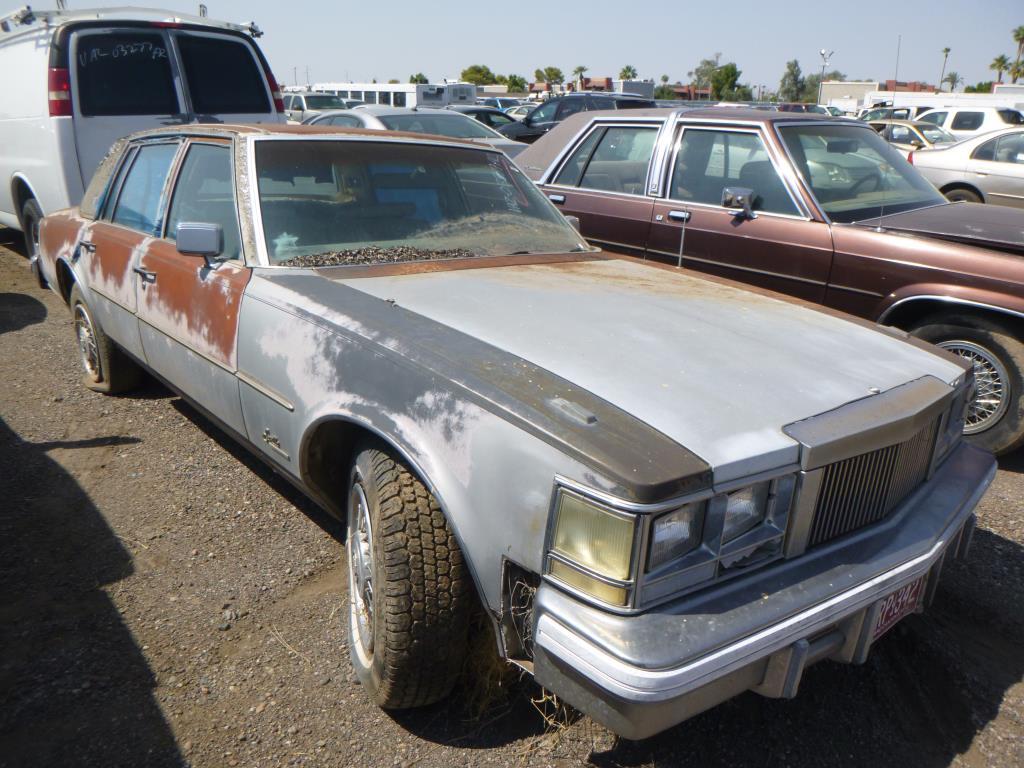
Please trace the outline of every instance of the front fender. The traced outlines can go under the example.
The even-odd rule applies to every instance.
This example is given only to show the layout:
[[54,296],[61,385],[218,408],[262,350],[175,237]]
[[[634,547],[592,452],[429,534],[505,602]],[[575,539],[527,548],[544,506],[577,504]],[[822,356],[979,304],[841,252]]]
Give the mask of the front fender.
[[1024,298],[1003,291],[942,283],[919,283],[903,286],[886,297],[877,308],[877,322],[884,324],[898,323],[901,316],[916,316],[915,307],[916,303],[930,302],[946,306],[953,310],[958,307],[979,309],[996,312],[1024,319]]

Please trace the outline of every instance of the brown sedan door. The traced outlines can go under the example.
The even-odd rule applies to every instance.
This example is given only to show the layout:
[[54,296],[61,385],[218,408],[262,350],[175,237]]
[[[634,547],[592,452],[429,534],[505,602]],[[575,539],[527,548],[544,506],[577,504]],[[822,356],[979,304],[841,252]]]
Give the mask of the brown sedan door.
[[620,252],[642,255],[648,236],[653,200],[644,194],[650,161],[658,131],[658,125],[633,124],[623,125],[596,123],[570,153],[551,183],[542,188],[551,201],[565,214],[579,217],[583,237],[595,244]]
[[[675,148],[666,185],[665,197],[654,204],[646,257],[665,263],[683,266],[818,302],[824,301],[834,252],[829,225],[806,216],[780,175],[757,130],[688,127],[683,129]],[[723,191],[752,190],[752,218],[740,208],[723,206]]]

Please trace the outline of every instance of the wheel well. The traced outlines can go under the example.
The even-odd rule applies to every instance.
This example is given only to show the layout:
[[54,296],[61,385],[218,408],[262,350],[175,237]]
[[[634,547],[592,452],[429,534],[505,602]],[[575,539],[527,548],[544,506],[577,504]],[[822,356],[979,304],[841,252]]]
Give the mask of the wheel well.
[[1005,327],[1020,339],[1024,330],[1024,320],[1009,313],[997,310],[931,299],[911,300],[895,308],[891,314],[886,317],[884,323],[907,331],[918,325],[934,322],[942,322],[951,318],[976,318],[989,321]]
[[15,204],[15,213],[21,226],[24,226],[21,219],[23,207],[28,200],[34,198],[34,194],[24,180],[19,177],[14,179],[12,186],[12,197]]
[[64,260],[57,260],[56,269],[58,286],[60,293],[66,304],[70,302],[70,294],[75,281],[74,275]]
[[957,189],[968,191],[976,195],[983,200],[985,199],[984,194],[977,188],[965,182],[952,182],[942,187],[940,191],[944,194]]

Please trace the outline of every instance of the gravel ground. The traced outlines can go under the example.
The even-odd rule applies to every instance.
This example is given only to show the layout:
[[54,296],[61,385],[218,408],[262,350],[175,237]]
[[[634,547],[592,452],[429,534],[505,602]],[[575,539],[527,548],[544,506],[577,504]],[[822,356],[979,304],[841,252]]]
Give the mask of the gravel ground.
[[343,530],[173,394],[151,382],[130,397],[105,398],[81,387],[68,313],[56,296],[33,285],[14,232],[0,228],[0,549],[0,766],[334,766],[569,765],[624,766],[791,765],[1018,766],[1024,764],[1024,455],[1008,456],[980,509],[980,525],[968,563],[948,567],[931,612],[909,618],[881,641],[864,667],[848,667],[826,662],[807,670],[797,699],[781,702],[747,694],[643,743],[618,740],[585,717],[552,727],[530,703],[539,692],[527,681],[510,687],[482,715],[468,702],[474,690],[462,686],[449,701],[419,711],[389,715],[369,703],[350,671],[343,623],[345,596]]

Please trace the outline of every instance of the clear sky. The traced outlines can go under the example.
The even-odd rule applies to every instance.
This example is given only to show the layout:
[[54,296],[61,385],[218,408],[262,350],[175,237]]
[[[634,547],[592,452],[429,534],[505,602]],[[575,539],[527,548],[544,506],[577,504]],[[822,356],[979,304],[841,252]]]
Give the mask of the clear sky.
[[[303,83],[307,65],[311,81],[407,79],[420,70],[433,80],[458,77],[464,66],[484,63],[497,73],[522,75],[529,80],[537,67],[558,66],[568,76],[576,65],[588,66],[588,76],[615,76],[624,65],[632,63],[643,77],[688,81],[687,74],[702,59],[720,51],[723,61],[735,61],[742,72],[740,82],[777,88],[787,60],[798,58],[805,74],[821,70],[820,48],[836,51],[830,65],[852,78],[884,80],[895,76],[898,36],[902,35],[898,79],[937,82],[942,66],[942,47],[952,48],[947,69],[957,71],[968,84],[996,78],[987,65],[999,54],[1015,57],[1011,29],[1024,24],[1024,0],[934,0],[912,3],[840,0],[809,2],[805,0],[638,0],[552,0],[540,3],[515,3],[490,0],[360,0],[353,2],[318,0],[208,0],[209,16],[234,21],[255,20],[266,34],[259,42],[278,77],[290,85],[295,71]],[[155,6],[196,13],[199,3],[153,0]],[[102,3],[68,0],[71,8],[94,7]]]

